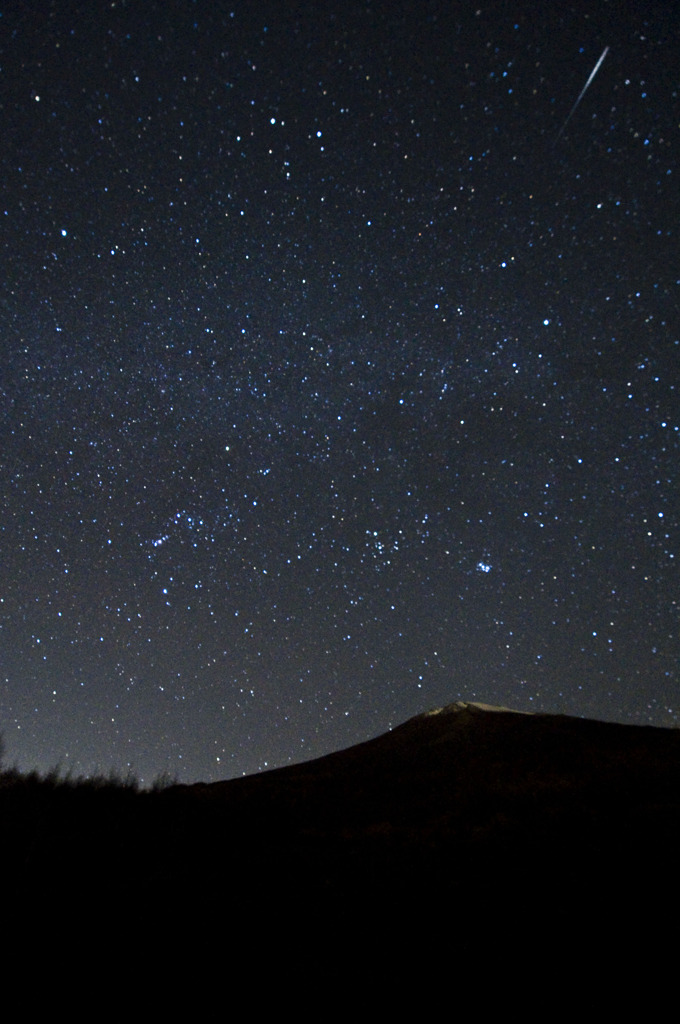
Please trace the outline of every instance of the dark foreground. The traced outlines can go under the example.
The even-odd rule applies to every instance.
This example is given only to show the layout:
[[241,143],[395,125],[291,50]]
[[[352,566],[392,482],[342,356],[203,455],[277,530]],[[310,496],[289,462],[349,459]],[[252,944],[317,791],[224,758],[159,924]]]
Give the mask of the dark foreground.
[[329,973],[389,977],[392,985],[408,970],[418,977],[434,972],[443,981],[458,971],[507,969],[536,980],[550,969],[570,978],[612,974],[612,986],[631,985],[627,971],[663,971],[668,953],[676,961],[680,854],[680,731],[614,725],[559,716],[529,716],[459,704],[412,720],[378,739],[310,763],[240,780],[142,793],[118,787],[61,786],[15,779],[0,787],[0,826],[4,932],[12,944],[43,942],[57,952],[66,942],[76,952],[101,948],[104,956],[157,955],[181,973],[190,958],[213,972],[216,959],[234,982],[246,962],[301,978]]

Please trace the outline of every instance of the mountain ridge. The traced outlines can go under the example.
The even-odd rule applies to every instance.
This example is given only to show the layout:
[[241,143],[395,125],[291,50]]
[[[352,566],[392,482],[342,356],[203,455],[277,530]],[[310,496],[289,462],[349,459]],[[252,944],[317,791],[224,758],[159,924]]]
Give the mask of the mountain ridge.
[[419,758],[426,748],[447,743],[469,743],[473,736],[480,745],[486,748],[517,732],[531,734],[541,731],[568,735],[575,744],[580,735],[582,746],[586,736],[608,736],[611,742],[618,736],[622,743],[625,736],[632,745],[639,744],[643,736],[676,736],[680,747],[680,731],[656,726],[610,722],[561,714],[523,711],[476,701],[459,700],[413,716],[383,733],[360,742],[302,762],[281,766],[247,776],[206,783],[178,784],[173,790],[213,790],[217,793],[232,787],[260,785],[256,780],[292,779],[341,770],[351,772],[364,770],[364,757],[371,761],[395,754],[401,746],[403,756]]

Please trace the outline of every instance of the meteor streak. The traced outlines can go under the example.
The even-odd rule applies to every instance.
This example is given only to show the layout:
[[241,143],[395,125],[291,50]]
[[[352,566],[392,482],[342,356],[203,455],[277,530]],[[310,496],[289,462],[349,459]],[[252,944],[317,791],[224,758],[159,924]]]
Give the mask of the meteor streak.
[[609,46],[606,46],[586,82],[562,127],[555,141],[558,142],[566,127],[592,81],[597,73],[605,58],[609,50]]

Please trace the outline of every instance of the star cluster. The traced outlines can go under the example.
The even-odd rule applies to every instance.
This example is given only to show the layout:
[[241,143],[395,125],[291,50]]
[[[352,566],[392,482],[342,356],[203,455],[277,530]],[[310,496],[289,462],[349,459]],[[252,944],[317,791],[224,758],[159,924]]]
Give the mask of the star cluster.
[[[0,18],[0,81],[3,119],[0,413],[0,673],[2,724],[9,755],[24,767],[127,770],[209,781],[315,756],[369,737],[419,712],[463,697],[532,710],[669,726],[678,718],[678,457],[680,450],[677,124],[672,4],[657,3],[634,15],[585,4],[536,16],[533,5],[466,7],[435,2],[282,4],[44,3],[43,19],[10,4]],[[607,58],[562,134],[561,129],[598,56],[608,46]]]

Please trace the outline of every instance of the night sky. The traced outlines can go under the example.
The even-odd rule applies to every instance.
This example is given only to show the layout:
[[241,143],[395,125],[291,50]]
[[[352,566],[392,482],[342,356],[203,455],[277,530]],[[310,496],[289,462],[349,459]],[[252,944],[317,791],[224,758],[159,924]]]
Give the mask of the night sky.
[[0,721],[8,761],[24,768],[134,772],[146,783],[164,771],[184,782],[225,778],[303,760],[367,739],[425,710],[460,699],[633,723],[674,726],[679,714],[678,546],[680,426],[679,12],[675,3],[386,2],[224,3],[214,0],[0,3],[0,352]]

